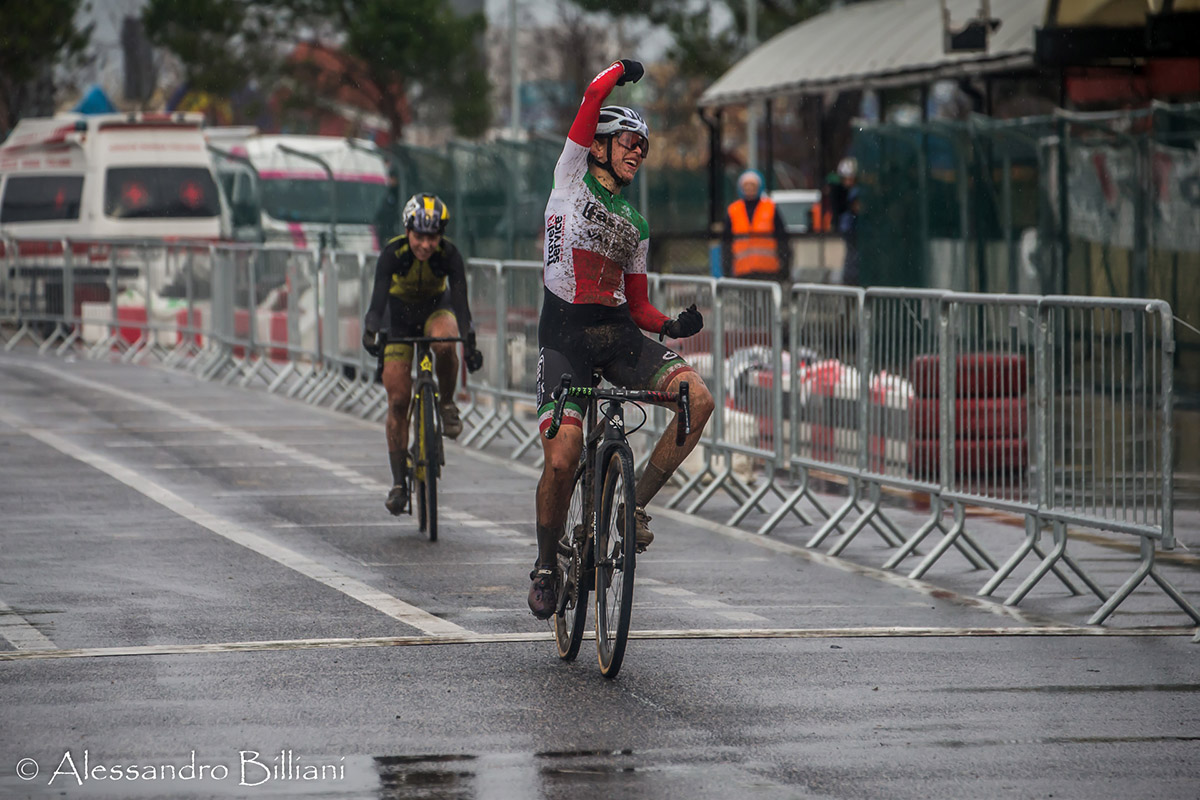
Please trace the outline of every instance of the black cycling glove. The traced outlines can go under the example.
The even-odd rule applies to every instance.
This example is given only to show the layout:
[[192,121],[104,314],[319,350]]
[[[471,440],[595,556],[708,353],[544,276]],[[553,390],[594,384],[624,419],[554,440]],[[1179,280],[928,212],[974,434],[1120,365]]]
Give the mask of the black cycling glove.
[[692,304],[689,308],[681,312],[676,319],[667,321],[663,326],[659,339],[661,342],[664,337],[675,339],[693,336],[703,328],[703,316],[697,309],[696,305]]
[[474,373],[481,369],[484,363],[483,354],[476,348],[476,338],[474,332],[467,333],[464,349],[465,351],[465,363],[469,372]]
[[623,68],[623,74],[617,81],[616,85],[620,86],[629,83],[637,83],[644,75],[644,68],[641,62],[629,59],[621,59],[620,62]]
[[381,350],[381,345],[376,332],[368,330],[364,330],[362,342],[364,348],[370,356],[378,358]]

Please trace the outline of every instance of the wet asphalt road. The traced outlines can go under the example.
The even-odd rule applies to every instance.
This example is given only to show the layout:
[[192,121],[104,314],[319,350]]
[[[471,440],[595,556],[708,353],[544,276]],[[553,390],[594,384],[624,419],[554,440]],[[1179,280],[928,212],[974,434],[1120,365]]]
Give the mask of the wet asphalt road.
[[[639,564],[633,640],[617,681],[601,679],[589,641],[573,665],[557,660],[546,626],[529,616],[524,599],[534,552],[531,518],[535,476],[530,470],[453,446],[442,490],[443,525],[436,545],[421,538],[411,518],[392,519],[381,507],[388,478],[381,427],[256,391],[210,384],[164,369],[0,354],[0,797],[81,797],[610,798],[1194,798],[1200,795],[1200,648],[1180,630],[1146,630],[1147,625],[1181,624],[1179,613],[1087,635],[1036,596],[1019,611],[973,600],[952,581],[939,588],[812,556],[785,535],[763,539],[654,508],[656,542]],[[1173,579],[1195,603],[1198,585],[1193,570]]]

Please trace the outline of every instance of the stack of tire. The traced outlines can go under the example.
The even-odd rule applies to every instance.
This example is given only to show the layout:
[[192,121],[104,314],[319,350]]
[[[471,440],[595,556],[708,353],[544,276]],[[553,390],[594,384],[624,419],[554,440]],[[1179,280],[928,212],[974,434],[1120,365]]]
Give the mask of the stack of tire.
[[[954,481],[959,487],[985,490],[1013,486],[1028,467],[1029,435],[1029,379],[1026,358],[1017,354],[971,353],[958,356],[955,367],[954,394]],[[937,356],[919,356],[912,361],[910,374],[913,387],[909,408],[909,428],[908,463],[910,476],[919,481],[938,483],[941,475],[940,363]]]

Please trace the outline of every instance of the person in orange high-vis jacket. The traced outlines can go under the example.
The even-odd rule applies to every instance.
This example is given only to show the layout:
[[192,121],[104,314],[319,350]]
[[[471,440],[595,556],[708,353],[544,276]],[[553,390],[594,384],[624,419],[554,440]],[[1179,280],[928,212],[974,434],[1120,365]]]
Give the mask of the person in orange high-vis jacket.
[[755,170],[747,170],[738,179],[739,199],[730,204],[727,211],[723,236],[723,274],[727,277],[786,281],[789,275],[791,251],[785,224],[774,203],[770,198],[761,195],[762,179]]

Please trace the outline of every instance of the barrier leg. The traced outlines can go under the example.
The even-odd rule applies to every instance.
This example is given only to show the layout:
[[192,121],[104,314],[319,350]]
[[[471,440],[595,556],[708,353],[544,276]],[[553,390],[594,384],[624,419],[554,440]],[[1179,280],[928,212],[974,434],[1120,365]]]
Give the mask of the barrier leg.
[[44,355],[47,350],[52,347],[62,333],[62,325],[55,325],[49,336],[38,346],[38,355]]
[[[870,500],[870,505],[854,523],[827,552],[830,556],[838,556],[853,539],[877,516],[882,516],[881,505],[881,492],[879,484],[871,482],[868,486],[868,493]],[[886,543],[891,546],[897,546],[901,543],[899,539],[894,540],[881,527],[873,526]]]
[[146,331],[142,331],[138,338],[131,344],[126,352],[121,356],[121,361],[128,364],[133,358],[147,343],[147,335]]
[[32,337],[28,323],[22,323],[12,338],[5,344],[5,352],[11,351],[21,339],[28,335]]
[[696,472],[671,498],[665,505],[669,509],[673,509],[680,505],[683,501],[701,482],[706,475],[712,475],[714,472],[711,465],[711,461],[706,462],[705,468]]
[[773,488],[773,482],[769,480],[764,480],[763,484],[759,486],[735,512],[726,520],[725,524],[729,526],[735,526],[743,520],[749,513],[752,509],[757,508],[764,511],[759,501]]
[[[1007,606],[1016,606],[1028,593],[1063,556],[1066,550],[1068,539],[1065,523],[1055,520],[1052,526],[1054,547],[1038,566],[1013,593],[1003,603]],[[1090,579],[1086,579],[1088,586],[1104,600],[1108,599]],[[1077,574],[1084,577],[1082,572],[1076,567]]]
[[[1155,568],[1155,542],[1147,537],[1141,537],[1140,547],[1141,561],[1137,570],[1101,607],[1089,620],[1089,624],[1098,625],[1103,623],[1107,618],[1142,582],[1149,575],[1169,597],[1196,623],[1200,625],[1200,612],[1168,581]],[[1192,641],[1200,644],[1200,630]]]
[[968,533],[964,527],[959,537],[955,542],[955,546],[962,554],[977,569],[982,569],[986,567],[994,571],[999,568],[990,556]]
[[923,539],[936,528],[940,529],[943,512],[943,502],[940,496],[933,496],[931,500],[931,513],[929,518],[909,539],[905,541],[897,552],[882,565],[884,569],[893,569],[904,559],[914,552]]
[[460,443],[464,447],[470,446],[472,442],[482,434],[485,429],[491,425],[493,420],[499,416],[498,405],[499,407],[499,399],[497,399],[497,403],[493,406],[476,427],[474,427]]
[[799,487],[790,495],[783,499],[783,503],[763,524],[756,532],[760,535],[765,535],[770,533],[788,513],[794,513],[801,521],[806,526],[812,523],[796,507],[800,500],[806,497],[827,520],[830,515],[816,499],[811,496],[809,484],[809,474],[807,468],[802,468],[801,473],[801,482]]
[[694,514],[707,503],[718,490],[723,489],[734,497],[735,501],[741,502],[741,498],[725,483],[736,480],[733,473],[732,459],[727,459],[727,466],[720,475],[715,476],[712,482],[696,499],[692,504],[685,509],[685,513]]
[[72,330],[70,334],[66,337],[61,345],[54,351],[57,356],[63,356],[66,351],[72,348],[75,342],[79,340],[81,336],[81,332],[79,326],[75,326]]
[[484,449],[510,426],[515,424],[514,414],[511,401],[508,401],[505,407],[505,411],[501,413],[497,422],[491,431],[483,435],[477,446],[478,449]]
[[826,521],[823,525],[806,544],[807,547],[814,548],[818,546],[835,530],[840,530],[840,523],[852,509],[857,507],[860,493],[860,485],[858,477],[852,477],[849,486],[850,490],[847,499],[840,508],[835,511]]
[[249,383],[262,372],[267,362],[265,358],[259,357],[254,363],[250,369],[246,371],[242,379],[239,383],[240,387],[244,388],[248,387]]
[[920,579],[961,535],[965,526],[965,510],[961,502],[953,502],[954,524],[938,544],[907,576],[911,579]]

